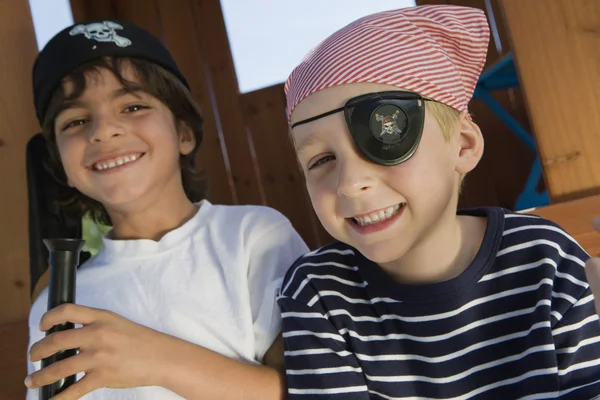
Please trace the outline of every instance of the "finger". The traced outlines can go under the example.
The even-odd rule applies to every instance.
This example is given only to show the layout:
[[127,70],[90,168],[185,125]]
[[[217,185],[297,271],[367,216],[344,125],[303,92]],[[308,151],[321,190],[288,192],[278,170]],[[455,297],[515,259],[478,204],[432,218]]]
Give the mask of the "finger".
[[25,385],[30,389],[34,389],[57,382],[62,379],[92,369],[92,357],[88,354],[82,353],[64,359],[54,363],[31,374],[25,379]]
[[[586,262],[585,269],[586,275],[592,291],[597,301],[600,301],[600,258],[596,257],[592,257]],[[598,309],[599,314],[600,313],[600,309]]]
[[65,390],[61,393],[53,397],[52,396],[52,400],[77,400],[81,398],[87,394],[93,391],[102,387],[97,379],[94,379],[93,373],[91,374],[87,374],[74,384]]
[[53,327],[53,326],[69,322],[71,323],[85,325],[89,324],[103,317],[107,312],[99,309],[73,304],[63,304],[50,310],[43,315],[40,321],[40,331],[46,331]]
[[95,342],[96,338],[94,334],[94,330],[87,327],[55,332],[47,336],[43,339],[37,342],[32,345],[29,354],[30,360],[33,362],[39,361],[52,355],[60,351],[75,349],[84,348]]
[[593,225],[594,229],[599,232],[600,232],[600,217],[598,217],[594,220]]

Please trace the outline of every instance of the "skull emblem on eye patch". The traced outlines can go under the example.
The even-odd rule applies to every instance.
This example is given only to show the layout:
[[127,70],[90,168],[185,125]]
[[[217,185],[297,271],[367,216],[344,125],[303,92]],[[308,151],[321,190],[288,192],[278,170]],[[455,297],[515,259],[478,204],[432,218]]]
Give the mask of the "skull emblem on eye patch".
[[398,116],[400,112],[398,110],[392,115],[384,115],[376,114],[376,120],[381,122],[382,127],[381,132],[379,135],[380,137],[386,135],[402,135],[402,130],[398,128],[397,121]]
[[113,42],[120,47],[127,47],[133,43],[127,38],[120,36],[116,33],[116,29],[123,29],[122,25],[109,21],[104,21],[101,23],[91,23],[86,25],[80,24],[74,27],[70,32],[71,37],[82,33],[87,39],[99,41],[100,42]]
[[388,145],[394,145],[400,143],[405,137],[409,127],[406,113],[403,109],[393,104],[385,103],[378,106],[371,113],[368,124],[371,135],[379,142]]

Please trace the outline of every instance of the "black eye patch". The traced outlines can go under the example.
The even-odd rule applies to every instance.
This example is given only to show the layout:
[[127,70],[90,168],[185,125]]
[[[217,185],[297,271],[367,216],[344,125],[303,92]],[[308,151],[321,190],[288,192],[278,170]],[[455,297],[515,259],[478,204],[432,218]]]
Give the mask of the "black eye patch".
[[369,93],[349,99],[342,107],[293,124],[292,128],[339,112],[344,111],[345,119],[350,133],[359,150],[366,158],[375,163],[386,166],[397,165],[409,159],[417,149],[422,135],[425,115],[424,98],[417,93],[408,91],[390,91],[384,92]]

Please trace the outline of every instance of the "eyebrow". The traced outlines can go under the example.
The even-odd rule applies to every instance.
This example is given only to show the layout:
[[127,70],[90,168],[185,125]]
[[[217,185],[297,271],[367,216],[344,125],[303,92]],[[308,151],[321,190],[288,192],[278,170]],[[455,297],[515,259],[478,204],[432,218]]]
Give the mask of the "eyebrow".
[[306,138],[300,142],[300,143],[296,148],[296,153],[300,153],[306,150],[306,148],[316,144],[319,142],[314,133],[312,134],[311,134]]
[[[133,87],[122,87],[113,91],[110,96],[110,100],[115,100],[126,95],[130,94],[134,96],[140,98],[139,92],[146,92],[143,88],[138,86]],[[86,103],[78,99],[74,99],[72,100],[68,100],[63,102],[58,108],[55,115],[58,116],[66,110],[73,108],[84,108]]]
[[131,87],[124,87],[114,90],[110,97],[113,100],[126,95],[130,94],[136,97],[142,97],[138,95],[141,92],[146,92],[142,87],[138,86],[135,86]]

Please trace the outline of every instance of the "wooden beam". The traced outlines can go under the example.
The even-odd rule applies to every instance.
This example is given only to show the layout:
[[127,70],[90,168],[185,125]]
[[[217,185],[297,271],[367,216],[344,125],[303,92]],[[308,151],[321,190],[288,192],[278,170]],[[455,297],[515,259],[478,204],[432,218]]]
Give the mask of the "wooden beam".
[[238,200],[229,161],[229,155],[224,141],[218,112],[215,112],[216,106],[213,86],[205,72],[208,68],[206,56],[201,50],[196,38],[198,37],[196,25],[189,0],[158,1],[158,11],[163,31],[162,38],[189,82],[194,96],[201,108],[204,120],[204,137],[198,155],[198,164],[208,178],[209,188],[208,198],[211,202],[221,204],[237,204]]
[[544,169],[546,184],[553,202],[578,198],[600,193],[600,77],[598,73],[598,37],[600,30],[600,3],[596,0],[550,0],[538,1],[504,0],[500,3],[510,34],[516,63]]
[[256,155],[258,172],[263,185],[266,204],[276,209],[289,218],[295,228],[311,249],[315,249],[334,240],[324,229],[313,211],[312,205],[304,184],[304,178],[297,161],[296,155],[290,140],[285,108],[285,96],[282,84],[240,95],[240,101],[244,115],[244,120],[251,136],[262,139],[254,141],[254,150]]
[[0,324],[11,322],[27,317],[30,305],[29,288],[28,198],[26,182],[26,144],[30,137],[40,131],[34,111],[31,78],[31,70],[38,51],[28,0],[3,0],[0,15],[0,119],[2,126],[0,133],[0,266],[2,270],[2,279],[0,279]]
[[228,37],[220,2],[213,0],[190,0],[192,7],[192,14],[196,24],[196,40],[206,64],[204,69],[198,72],[205,75],[214,99],[212,110],[219,120],[219,126],[226,149],[235,187],[237,198],[240,204],[265,204],[263,193],[262,182],[257,174],[256,159],[251,150],[254,145],[254,141],[262,138],[253,138],[246,128],[241,109],[239,88]]
[[107,0],[70,0],[71,10],[75,23],[84,22],[82,21],[106,18],[113,18],[116,14],[116,7],[113,1]]

